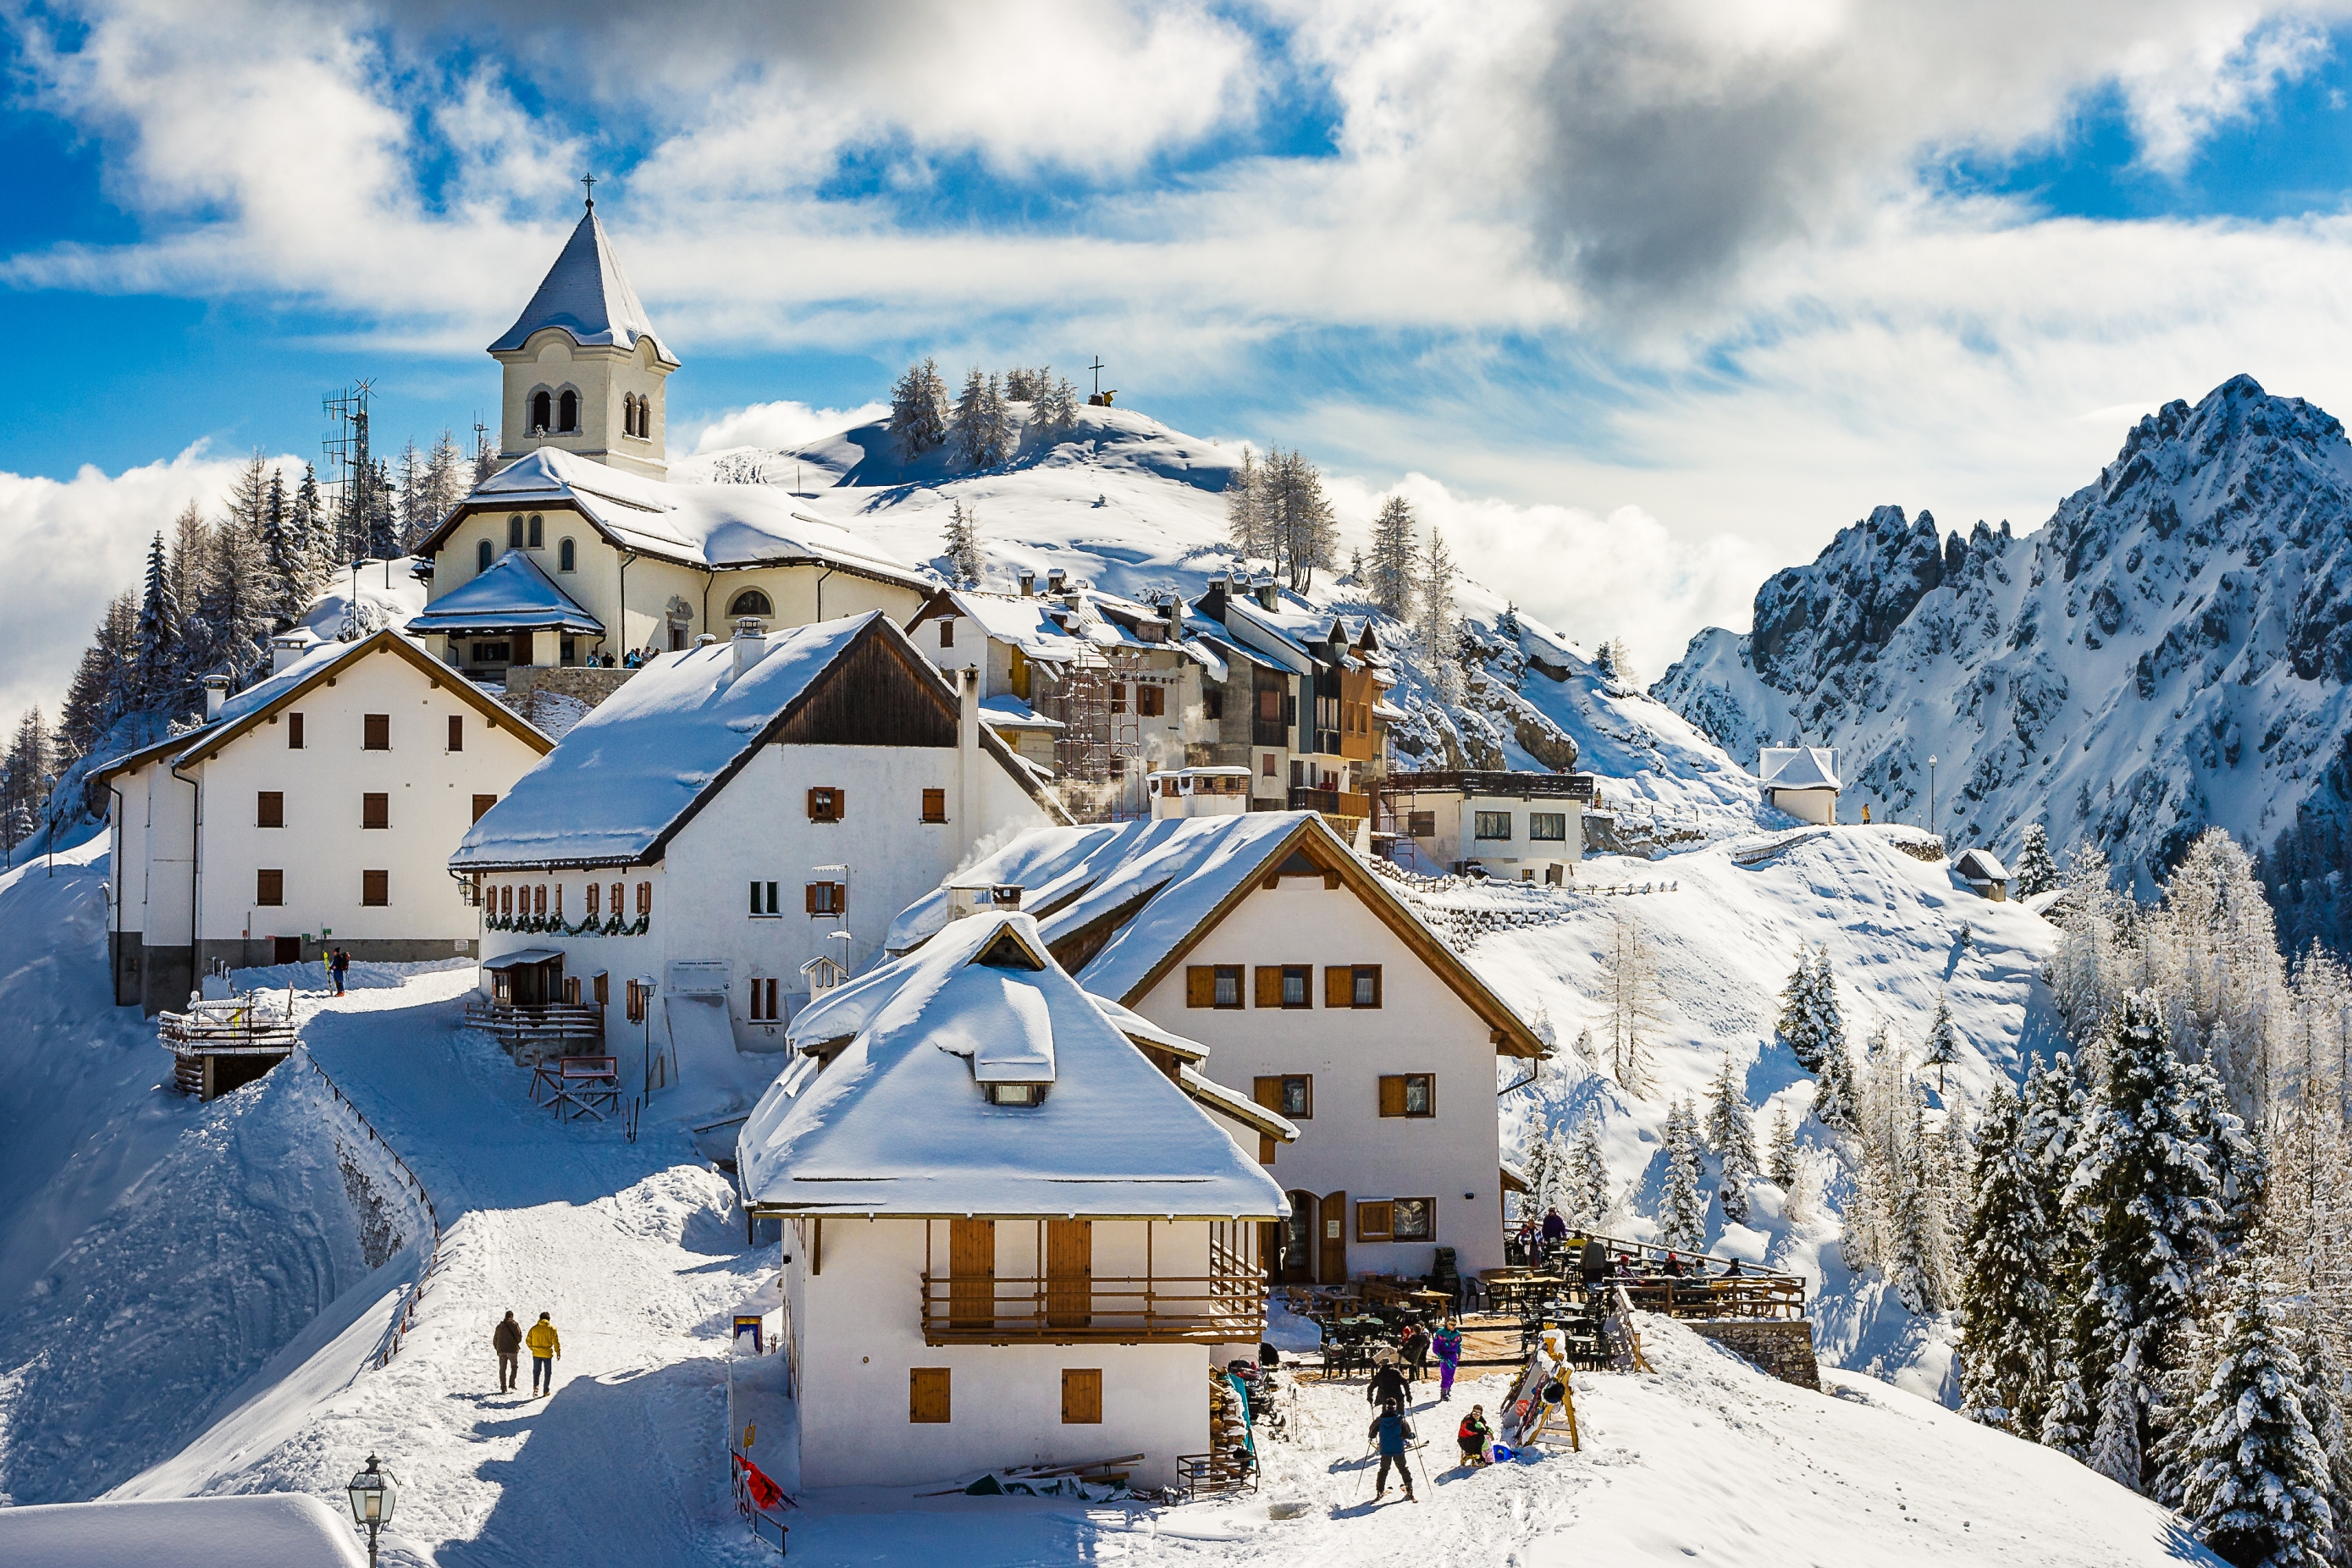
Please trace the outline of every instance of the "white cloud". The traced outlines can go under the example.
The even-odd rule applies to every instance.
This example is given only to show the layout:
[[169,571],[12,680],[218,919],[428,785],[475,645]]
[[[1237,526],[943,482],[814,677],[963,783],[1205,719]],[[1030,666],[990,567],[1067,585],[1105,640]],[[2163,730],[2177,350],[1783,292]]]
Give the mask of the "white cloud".
[[242,459],[212,458],[200,444],[166,461],[152,463],[111,476],[87,466],[67,482],[0,472],[0,556],[9,566],[0,576],[0,716],[38,704],[53,717],[90,635],[113,596],[141,583],[149,541],[192,501],[214,516],[244,465]]
[[870,404],[848,410],[814,407],[800,402],[778,401],[731,410],[701,428],[693,437],[693,456],[746,447],[772,450],[795,448],[848,427],[870,422],[887,414],[887,405]]

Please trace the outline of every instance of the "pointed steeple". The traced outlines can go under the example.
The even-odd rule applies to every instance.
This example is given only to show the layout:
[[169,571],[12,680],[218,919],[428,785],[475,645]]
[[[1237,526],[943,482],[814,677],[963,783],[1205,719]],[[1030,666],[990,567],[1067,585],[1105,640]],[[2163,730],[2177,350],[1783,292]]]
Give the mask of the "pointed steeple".
[[659,338],[615,257],[609,236],[593,210],[593,199],[557,259],[514,324],[488,349],[492,355],[520,351],[531,334],[550,327],[562,328],[581,347],[607,346],[634,351],[640,338],[649,340],[662,363],[674,369],[679,363]]

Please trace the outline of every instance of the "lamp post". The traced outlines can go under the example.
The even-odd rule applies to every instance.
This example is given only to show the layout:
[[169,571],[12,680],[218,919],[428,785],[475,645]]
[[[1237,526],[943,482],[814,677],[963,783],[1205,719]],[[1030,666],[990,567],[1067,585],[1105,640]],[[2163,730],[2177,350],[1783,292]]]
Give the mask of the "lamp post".
[[1937,808],[1936,769],[1938,758],[1932,753],[1928,759],[1930,773],[1930,826],[1931,834],[1937,832]]
[[353,1477],[347,1489],[354,1521],[367,1531],[370,1568],[376,1564],[379,1530],[391,1521],[398,1489],[395,1478],[387,1470],[380,1470],[378,1458],[371,1454],[365,1469]]

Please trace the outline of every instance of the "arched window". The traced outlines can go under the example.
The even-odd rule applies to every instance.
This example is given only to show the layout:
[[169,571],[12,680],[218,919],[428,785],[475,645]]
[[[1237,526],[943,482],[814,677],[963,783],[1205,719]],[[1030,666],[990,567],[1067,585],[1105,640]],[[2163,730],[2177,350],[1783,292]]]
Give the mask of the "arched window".
[[543,434],[552,427],[552,404],[550,393],[543,389],[533,393],[530,402],[530,419],[533,434]]
[[490,539],[485,538],[478,542],[476,553],[477,574],[486,572],[490,568],[493,559],[493,546]]
[[636,400],[634,394],[624,394],[624,435],[634,437],[638,434],[636,424]]
[[574,572],[576,563],[575,543],[572,538],[565,537],[559,543],[559,571],[564,573]]
[[765,593],[757,589],[747,589],[735,596],[729,610],[730,617],[771,617],[773,614],[772,602]]
[[560,395],[558,411],[560,421],[558,428],[564,433],[575,433],[578,429],[579,396],[576,391],[567,389]]
[[518,549],[523,547],[524,538],[524,519],[520,515],[509,515],[508,528],[508,548]]
[[531,514],[528,521],[528,544],[530,548],[535,549],[543,548],[543,517],[540,514]]

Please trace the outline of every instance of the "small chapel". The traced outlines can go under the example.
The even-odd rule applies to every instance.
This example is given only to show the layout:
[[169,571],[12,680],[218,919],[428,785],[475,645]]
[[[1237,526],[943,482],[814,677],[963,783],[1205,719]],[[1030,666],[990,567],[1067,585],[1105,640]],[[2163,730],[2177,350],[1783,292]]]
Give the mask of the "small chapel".
[[796,511],[791,495],[759,486],[671,482],[666,456],[666,384],[681,363],[653,326],[595,210],[592,186],[585,212],[514,323],[487,348],[502,371],[499,464],[417,546],[428,607],[410,626],[453,669],[515,693],[519,672],[588,667],[623,670],[651,654],[685,650],[706,636],[727,638],[746,620],[766,632],[879,609],[903,624],[936,584],[853,531]]

